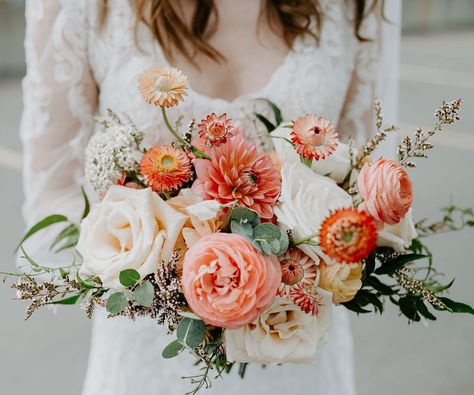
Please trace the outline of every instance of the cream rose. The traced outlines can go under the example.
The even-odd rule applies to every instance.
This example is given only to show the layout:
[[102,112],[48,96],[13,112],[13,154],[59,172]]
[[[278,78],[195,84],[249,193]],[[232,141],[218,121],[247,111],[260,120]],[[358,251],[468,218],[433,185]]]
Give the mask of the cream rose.
[[390,247],[397,251],[403,251],[410,246],[412,242],[417,236],[416,229],[412,217],[412,209],[410,209],[405,217],[399,223],[392,225],[384,224],[384,226],[378,233],[377,245],[379,246]]
[[[350,152],[349,145],[339,142],[335,152],[333,153],[325,159],[315,160],[312,163],[312,169],[318,174],[329,177],[339,183],[345,179],[351,169],[350,158]],[[290,133],[292,129],[282,126],[280,126],[270,134],[275,137],[272,140],[278,160],[282,163],[296,163],[300,161],[299,155],[287,140],[291,139]]]
[[224,331],[224,341],[228,360],[236,362],[252,362],[265,364],[288,363],[312,363],[319,349],[326,341],[331,322],[332,305],[331,298],[331,293],[321,289],[317,289],[318,294],[322,297],[317,315],[307,314],[292,302],[280,297],[276,298],[271,307],[264,311],[256,321],[239,329]]
[[[274,208],[274,213],[277,217],[278,225],[286,229],[291,229],[295,240],[305,238],[318,232],[322,222],[332,211],[339,208],[352,206],[352,198],[331,179],[314,173],[308,166],[299,163],[285,164],[281,167],[282,185],[281,195],[277,204]],[[318,263],[321,257],[327,262],[332,261],[324,255],[320,247],[307,244],[297,246]],[[312,241],[318,241],[315,237]]]
[[328,291],[332,292],[332,299],[335,304],[343,303],[352,300],[362,285],[362,280],[361,282],[363,266],[362,263],[352,263],[348,264],[344,263],[336,263],[331,265],[322,264],[319,266],[320,278],[319,286]]
[[105,195],[103,200],[92,208],[91,213],[81,222],[81,230],[77,248],[83,259],[80,271],[81,276],[98,276],[105,287],[120,288],[119,275],[122,270],[131,268],[138,271],[142,278],[148,274],[153,273],[160,259],[167,259],[172,254],[176,240],[187,217],[175,210],[150,189],[144,189],[138,190],[120,186],[112,186]]

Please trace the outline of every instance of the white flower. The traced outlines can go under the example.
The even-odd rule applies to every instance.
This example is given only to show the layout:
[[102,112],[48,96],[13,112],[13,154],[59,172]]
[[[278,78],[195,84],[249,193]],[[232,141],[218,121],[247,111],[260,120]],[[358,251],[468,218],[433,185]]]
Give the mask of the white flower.
[[210,220],[216,218],[219,212],[223,208],[222,204],[215,200],[204,200],[200,202],[186,207],[186,212],[191,215],[197,217],[201,221],[205,221]]
[[402,252],[411,245],[412,241],[417,237],[416,229],[412,217],[412,209],[410,209],[405,217],[398,224],[392,225],[384,224],[384,228],[379,231],[378,235],[377,246],[390,247],[397,251]]
[[143,189],[139,190],[114,185],[109,190],[102,201],[94,206],[88,216],[82,221],[80,235],[77,248],[83,259],[83,263],[80,270],[81,276],[98,276],[105,287],[120,288],[119,273],[125,269],[134,269],[138,271],[142,278],[149,274],[153,273],[161,259],[167,260],[171,255],[182,227],[186,220],[186,216],[175,210],[150,189]]
[[139,146],[143,137],[143,134],[130,125],[126,125],[120,122],[119,118],[113,117],[108,121],[104,121],[105,129],[103,132],[98,132],[92,136],[86,149],[85,170],[85,176],[90,185],[98,192],[106,192],[111,185],[115,184],[124,171],[138,171]]
[[[339,183],[345,179],[351,169],[350,156],[350,149],[349,145],[339,142],[335,152],[333,153],[325,159],[315,160],[312,161],[312,169],[318,174],[329,177]],[[291,133],[291,128],[280,126],[272,132],[271,135],[276,137],[272,139],[274,145],[275,151],[279,160],[283,163],[295,163],[300,161],[300,158],[296,151],[287,140],[291,140],[290,131]]]
[[[352,206],[352,198],[331,179],[314,173],[309,167],[300,163],[292,164],[284,164],[281,169],[282,183],[281,195],[277,204],[274,208],[274,212],[277,218],[278,225],[285,229],[291,229],[294,239],[302,239],[319,232],[321,224],[331,211],[341,208]],[[300,244],[297,246],[318,263],[321,256],[327,263],[332,261],[324,255],[318,245]],[[311,240],[317,242],[316,237]]]
[[307,314],[292,302],[280,297],[276,298],[272,306],[262,313],[260,317],[253,323],[238,329],[224,331],[224,340],[227,360],[238,362],[252,362],[265,364],[290,363],[309,363],[313,362],[320,347],[326,342],[328,331],[331,325],[331,314],[332,310],[331,293],[318,288],[317,291],[321,299],[317,315]]

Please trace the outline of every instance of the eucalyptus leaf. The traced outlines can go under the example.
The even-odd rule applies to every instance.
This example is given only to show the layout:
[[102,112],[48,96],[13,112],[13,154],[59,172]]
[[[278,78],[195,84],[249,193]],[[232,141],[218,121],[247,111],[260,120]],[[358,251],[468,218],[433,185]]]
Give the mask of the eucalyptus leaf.
[[281,256],[282,255],[288,250],[289,246],[289,239],[288,235],[286,231],[281,230],[281,236],[279,241],[280,245],[280,249],[276,254],[277,256]]
[[276,225],[269,223],[262,223],[254,228],[253,231],[253,238],[257,240],[257,241],[264,240],[270,241],[275,240],[279,240],[281,237],[281,231]]
[[281,249],[280,241],[278,240],[272,240],[270,243],[271,250],[272,254],[277,255]]
[[106,303],[106,311],[112,314],[117,314],[121,312],[127,308],[128,304],[128,300],[126,296],[123,292],[116,292],[109,296]]
[[205,323],[201,320],[196,320],[189,318],[184,318],[178,323],[177,334],[177,338],[191,348],[194,348],[201,344],[205,337],[206,329]]
[[66,216],[54,214],[47,217],[43,219],[34,225],[28,230],[19,243],[14,252],[16,252],[24,242],[39,231],[54,224],[61,222],[65,222],[69,220]]
[[265,240],[262,240],[258,242],[260,244],[262,251],[263,254],[267,256],[271,255],[272,254],[272,250],[269,242]]
[[242,236],[248,238],[252,238],[253,234],[253,228],[251,224],[249,223],[243,222],[239,222],[235,220],[232,220],[230,225],[231,231],[232,233],[241,235]]
[[126,287],[132,287],[137,284],[137,283],[140,279],[140,275],[137,270],[133,269],[124,269],[126,270],[122,270],[119,274],[119,280],[121,284],[122,285]]
[[135,289],[133,293],[135,300],[135,302],[141,306],[145,307],[149,307],[153,304],[154,294],[154,288],[152,284],[148,281],[144,281],[138,285]]
[[178,340],[174,340],[174,341],[167,345],[163,351],[162,352],[162,357],[168,359],[173,358],[179,355],[184,349],[183,343]]
[[234,220],[239,222],[248,223],[252,225],[252,227],[254,227],[260,224],[260,219],[257,213],[254,211],[244,207],[236,207],[232,209],[230,216],[230,220]]

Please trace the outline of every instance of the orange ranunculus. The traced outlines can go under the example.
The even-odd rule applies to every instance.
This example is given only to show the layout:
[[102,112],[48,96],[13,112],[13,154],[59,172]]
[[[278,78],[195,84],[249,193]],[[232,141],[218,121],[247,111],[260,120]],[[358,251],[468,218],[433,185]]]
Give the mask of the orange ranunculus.
[[281,280],[281,272],[279,260],[274,256],[266,257],[261,254],[243,237],[237,234],[221,233],[215,233],[201,238],[187,251],[184,259],[182,280],[183,292],[192,310],[208,324],[229,329],[237,329],[255,320],[261,312],[272,304]]
[[396,161],[380,159],[371,164],[367,163],[363,166],[358,178],[358,186],[360,193],[364,201],[359,207],[367,212],[378,221],[391,225],[398,223],[401,219],[405,217],[412,204],[413,200],[412,184],[406,171]]

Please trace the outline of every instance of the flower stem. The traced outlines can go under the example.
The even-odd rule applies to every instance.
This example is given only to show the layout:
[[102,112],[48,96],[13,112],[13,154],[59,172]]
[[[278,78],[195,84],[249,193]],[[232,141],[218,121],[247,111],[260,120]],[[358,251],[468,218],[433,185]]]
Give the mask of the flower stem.
[[180,144],[191,151],[197,158],[201,158],[210,159],[208,155],[197,148],[182,138],[177,132],[171,125],[167,116],[166,111],[164,107],[161,107],[163,120],[168,129]]

